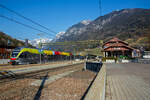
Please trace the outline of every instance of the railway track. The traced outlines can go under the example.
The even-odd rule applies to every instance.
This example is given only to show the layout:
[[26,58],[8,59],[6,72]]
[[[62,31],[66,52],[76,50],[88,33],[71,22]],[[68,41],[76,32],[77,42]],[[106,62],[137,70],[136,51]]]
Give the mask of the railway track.
[[82,68],[80,67],[75,67],[77,66],[81,66],[82,65],[83,67],[83,63],[79,63],[81,64],[76,64],[63,66],[55,68],[45,69],[31,72],[23,73],[14,74],[14,73],[7,71],[9,72],[5,72],[5,73],[9,73],[9,74],[1,76],[0,79],[0,84],[8,83],[12,81],[23,79],[27,78],[31,78],[38,79],[36,78],[40,79],[44,79],[43,78],[46,72],[47,73],[56,72],[62,70],[73,70],[77,68]]
[[50,98],[53,100],[80,100],[80,99],[85,92],[89,85],[93,79],[95,77],[96,73],[86,70],[83,71],[84,64],[82,63],[78,64],[77,64],[66,66],[65,66],[58,68],[59,67],[55,68],[46,70],[42,70],[29,73],[23,73],[19,74],[13,78],[9,77],[0,80],[0,92],[1,90],[0,96],[0,100],[37,100],[35,99],[47,100]]

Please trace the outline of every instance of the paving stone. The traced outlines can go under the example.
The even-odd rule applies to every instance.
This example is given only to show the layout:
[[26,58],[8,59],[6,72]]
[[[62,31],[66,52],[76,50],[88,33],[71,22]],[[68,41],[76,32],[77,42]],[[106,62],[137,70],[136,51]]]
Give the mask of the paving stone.
[[[149,82],[150,76],[150,65],[136,64],[131,63],[127,64],[106,64],[107,73],[106,94],[108,93],[109,94],[110,92],[110,95],[106,95],[106,100],[150,100],[150,80]],[[145,67],[142,67],[143,66]]]

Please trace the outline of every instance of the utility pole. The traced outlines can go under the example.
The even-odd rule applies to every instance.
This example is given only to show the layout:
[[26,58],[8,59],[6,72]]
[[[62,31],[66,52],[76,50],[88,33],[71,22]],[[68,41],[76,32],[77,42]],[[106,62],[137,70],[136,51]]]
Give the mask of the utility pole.
[[99,15],[102,16],[102,2],[103,1],[99,0]]
[[41,58],[42,49],[41,36],[43,34],[38,33],[40,34],[36,34],[40,36],[39,49],[40,49],[39,53],[40,51],[40,65],[42,62],[42,56]]
[[77,45],[72,45],[73,49],[73,60],[75,60],[75,54],[76,50],[75,52],[75,46]]
[[75,59],[75,47],[74,49],[74,61]]
[[42,49],[41,44],[41,38],[40,40],[40,65],[42,61],[41,60],[42,59],[41,56]]
[[25,46],[28,47],[28,39],[25,39]]

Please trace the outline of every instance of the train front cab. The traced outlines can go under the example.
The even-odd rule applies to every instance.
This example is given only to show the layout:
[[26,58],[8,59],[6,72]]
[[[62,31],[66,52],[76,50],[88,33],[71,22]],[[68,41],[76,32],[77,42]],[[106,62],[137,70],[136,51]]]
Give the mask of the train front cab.
[[19,63],[18,59],[17,61],[17,56],[19,52],[12,52],[10,59],[10,64],[15,65]]

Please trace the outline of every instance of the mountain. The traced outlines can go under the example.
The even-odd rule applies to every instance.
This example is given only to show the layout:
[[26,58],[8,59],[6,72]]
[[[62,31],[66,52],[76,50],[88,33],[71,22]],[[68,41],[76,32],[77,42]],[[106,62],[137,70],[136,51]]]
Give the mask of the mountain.
[[130,38],[133,39],[138,39],[141,37],[143,37],[150,33],[150,9],[147,9],[135,8],[133,9],[125,9],[114,11],[108,14],[99,17],[93,21],[85,20],[78,23],[74,25],[67,29],[65,33],[61,34],[61,36],[54,39],[56,41],[54,42],[66,41],[70,41],[89,40],[103,40],[105,41],[113,37],[117,37],[123,40],[126,40]]
[[[21,46],[25,46],[25,41],[23,40],[18,40],[13,38],[9,36],[3,32],[0,32],[0,46],[9,46],[7,45],[16,47]],[[27,41],[29,42],[28,46],[31,47],[38,47],[41,40],[41,43],[50,43],[52,39],[46,38],[42,38],[40,39],[36,39]]]
[[33,46],[37,47],[38,49],[40,41],[42,43],[50,43],[52,39],[46,38],[43,38],[39,39],[35,39],[28,42]]
[[[9,36],[2,32],[0,32],[0,46],[7,46],[9,44],[11,46],[17,47],[18,46],[24,46],[24,43],[21,41],[13,38]],[[9,42],[8,43],[8,41],[9,41]]]
[[63,30],[61,33],[60,31],[57,35],[56,33],[56,37],[51,41],[55,42],[62,39],[60,38],[63,38],[65,33]]
[[74,40],[76,37],[77,39],[79,35],[84,31],[85,31],[84,28],[85,26],[89,25],[91,21],[89,20],[84,20],[72,26],[65,32],[59,32],[56,36],[52,41],[55,42],[60,42]]

